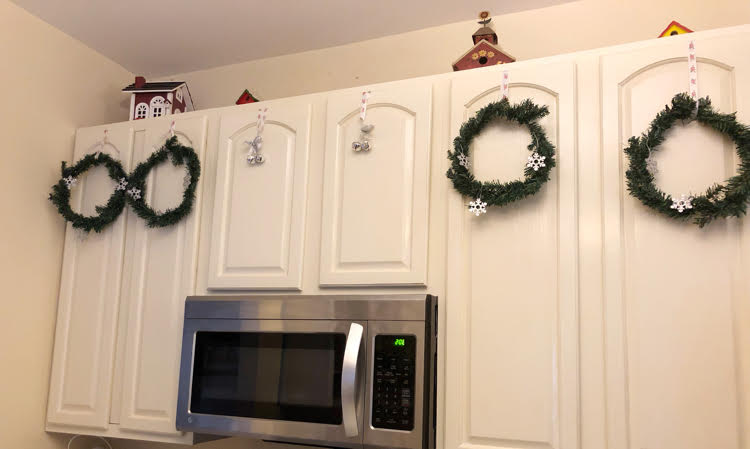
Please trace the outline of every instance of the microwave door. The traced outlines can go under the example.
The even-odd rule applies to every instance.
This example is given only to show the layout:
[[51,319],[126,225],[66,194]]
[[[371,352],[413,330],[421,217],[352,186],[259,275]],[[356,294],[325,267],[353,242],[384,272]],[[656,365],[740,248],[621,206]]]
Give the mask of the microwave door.
[[195,432],[245,436],[269,440],[295,442],[342,447],[361,447],[364,431],[364,405],[367,323],[342,320],[273,320],[187,319],[185,325],[177,419],[178,428]]

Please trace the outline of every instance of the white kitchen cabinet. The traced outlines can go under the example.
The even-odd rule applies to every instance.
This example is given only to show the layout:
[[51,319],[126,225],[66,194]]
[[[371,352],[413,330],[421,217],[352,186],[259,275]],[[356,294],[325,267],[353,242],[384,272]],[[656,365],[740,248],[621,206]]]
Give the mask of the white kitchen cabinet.
[[[175,225],[162,228],[151,228],[130,209],[128,214],[125,271],[127,278],[122,296],[127,302],[123,317],[127,322],[124,337],[124,356],[119,380],[122,384],[119,411],[112,414],[119,420],[120,429],[129,432],[147,432],[172,436],[183,435],[175,429],[175,419],[181,342],[185,297],[194,293],[196,273],[199,218],[202,190],[198,187],[193,212]],[[184,190],[183,181],[187,172],[184,166],[176,166],[168,161],[157,166],[148,176],[145,200],[154,208],[161,211],[179,206]],[[163,144],[167,135],[168,121],[147,122],[141,127],[134,126],[134,161],[144,161]],[[206,116],[192,116],[176,122],[176,134],[181,143],[193,148],[202,162],[204,161],[207,124]]]
[[[199,181],[194,208],[190,215],[175,225],[167,228],[150,228],[127,206],[118,219],[99,234],[93,233],[83,237],[68,225],[66,240],[47,422],[47,430],[171,442],[192,443],[193,435],[175,431],[175,418],[179,357],[185,297],[194,293],[197,261],[198,235],[203,182]],[[140,121],[79,130],[76,141],[75,161],[97,148],[92,145],[108,130],[109,141],[119,149],[119,156],[127,173],[161,146],[169,136],[170,119]],[[185,167],[174,167],[169,160],[153,169],[148,178],[145,200],[158,211],[177,206],[182,199]],[[105,202],[116,185],[99,169],[86,174],[73,191],[73,208],[91,214],[95,205]],[[203,162],[205,154],[207,119],[206,115],[190,114],[176,121],[176,134],[182,143],[192,146]],[[116,156],[117,152],[107,147],[110,154]]]
[[375,125],[370,135],[371,151],[354,152],[351,144],[359,139],[362,123],[359,116],[362,91],[354,90],[329,95],[325,129],[326,135],[324,193],[320,258],[320,285],[325,286],[355,285],[366,286],[395,285],[424,285],[426,281],[429,201],[429,171],[432,101],[432,85],[430,81],[413,80],[368,88],[370,93],[365,124]]
[[[527,65],[520,68],[509,67],[509,100],[513,103],[529,98],[537,104],[548,106],[550,113],[539,121],[556,149],[556,166],[551,172],[551,178],[536,195],[503,207],[489,207],[486,214],[476,217],[466,209],[469,200],[451,191],[448,249],[448,283],[445,297],[447,344],[445,414],[445,448],[490,448],[543,447],[570,449],[578,448],[578,361],[576,209],[576,67],[572,61],[549,64]],[[470,145],[471,169],[478,179],[506,181],[522,179],[531,137],[525,127],[498,120],[487,127]],[[472,71],[452,81],[450,133],[456,137],[462,123],[487,104],[500,99],[501,70]]]
[[[125,239],[125,220],[122,214],[117,220],[99,233],[83,234],[68,224],[66,230],[53,361],[52,366],[47,419],[49,424],[75,426],[103,430],[108,429],[115,348]],[[126,123],[114,126],[80,129],[76,136],[74,163],[92,152],[101,151],[120,160],[127,172],[130,168],[133,137],[131,129]],[[71,194],[71,208],[85,215],[96,215],[95,206],[106,203],[116,184],[108,175],[105,166],[98,166],[81,175]],[[106,128],[110,145],[100,146]]]
[[[425,290],[440,297],[438,400],[438,449],[508,449],[512,448],[607,449],[749,449],[750,430],[750,283],[747,279],[750,238],[747,219],[720,220],[702,229],[657,215],[628,194],[624,178],[627,162],[622,150],[629,136],[640,134],[674,94],[687,89],[687,42],[696,40],[700,89],[722,113],[737,111],[740,120],[750,124],[750,60],[750,25],[506,65],[372,86],[366,123],[375,124],[370,152],[352,152],[351,143],[359,138],[361,88],[179,115],[177,134],[200,154],[204,170],[192,216],[170,228],[150,229],[129,210],[103,232],[83,239],[67,227],[48,409],[47,430],[158,441],[192,443],[194,435],[177,433],[173,424],[184,297],[195,292],[219,294],[240,290],[293,290],[305,294],[364,291],[381,293]],[[540,122],[557,151],[551,178],[536,195],[476,217],[467,212],[467,202],[448,185],[446,153],[463,122],[488,102],[498,100],[502,71],[509,70],[511,102],[530,98],[551,111]],[[693,122],[675,127],[659,152],[657,184],[670,194],[696,193],[734,173],[737,161],[731,142]],[[475,139],[471,150],[473,171],[481,180],[522,178],[530,137],[526,129],[496,122]],[[106,126],[128,172],[165,138],[172,117]],[[148,201],[161,209],[178,203],[184,172],[166,164],[151,174]],[[73,193],[73,207],[88,212],[106,200],[114,185],[100,169],[84,175]],[[268,106],[262,166],[247,165],[245,142],[255,136],[257,109]],[[78,130],[74,161],[93,150],[105,127]]]
[[307,202],[307,184],[312,106],[306,96],[299,100],[264,101],[261,106],[269,111],[262,134],[263,143],[261,152],[265,158],[264,164],[252,165],[247,162],[249,143],[256,137],[258,105],[233,108],[221,114],[221,120],[209,266],[208,289],[284,289],[301,290],[302,270]]
[[[639,48],[604,54],[601,58],[603,154],[602,167],[603,240],[606,379],[609,449],[666,448],[696,449],[710,447],[726,449],[747,448],[750,434],[749,396],[750,286],[747,281],[750,228],[747,219],[719,220],[702,229],[688,222],[673,221],[653,211],[628,194],[624,174],[629,162],[623,151],[629,137],[644,132],[653,118],[676,93],[688,91],[687,43],[694,38],[697,44],[699,95],[710,97],[716,110],[726,113],[737,111],[739,120],[750,124],[750,61],[747,57],[750,32],[710,35],[682,36]],[[697,122],[674,125],[656,156],[658,167],[656,184],[674,197],[690,191],[697,194],[736,173],[737,159],[732,142]]]

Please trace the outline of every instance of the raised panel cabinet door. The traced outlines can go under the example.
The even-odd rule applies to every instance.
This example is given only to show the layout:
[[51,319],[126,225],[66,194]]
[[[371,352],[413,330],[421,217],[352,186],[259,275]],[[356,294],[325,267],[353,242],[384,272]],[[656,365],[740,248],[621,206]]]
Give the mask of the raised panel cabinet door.
[[[124,348],[124,360],[120,387],[121,395],[119,416],[120,430],[126,433],[132,431],[174,436],[180,435],[175,426],[177,388],[185,298],[194,293],[196,274],[198,239],[203,181],[199,181],[192,213],[178,223],[163,228],[149,228],[145,221],[130,211],[127,224],[128,230],[123,298],[128,301]],[[152,208],[163,211],[181,204],[184,189],[183,184],[187,172],[183,166],[176,167],[169,161],[154,167],[147,179],[144,199]],[[165,142],[169,135],[170,119],[150,121],[139,127],[135,121],[133,164],[142,162]],[[205,153],[207,122],[207,116],[194,116],[176,120],[175,131],[180,142],[193,148],[203,164]]]
[[[450,338],[446,341],[445,448],[530,448],[579,449],[579,430],[578,277],[576,181],[576,68],[573,62],[525,64],[509,69],[509,101],[515,104],[527,99],[549,108],[549,114],[538,121],[556,148],[556,164],[539,193],[503,207],[489,207],[486,214],[475,216],[466,208],[472,199],[461,196],[451,188],[449,207],[446,331]],[[500,120],[490,123],[470,146],[470,169],[480,181],[509,181],[523,178],[532,138],[525,127]],[[456,137],[462,124],[488,103],[500,100],[503,71],[500,67],[456,74],[451,87],[451,135]]]
[[[739,121],[750,123],[750,62],[747,51],[750,35],[746,26],[743,31],[700,33],[655,41],[645,46],[602,57],[603,173],[605,335],[609,449],[666,448],[696,449],[710,447],[729,449],[750,448],[749,379],[750,356],[749,273],[750,229],[747,219],[720,219],[702,229],[691,223],[673,220],[650,209],[628,194],[625,175],[629,162],[623,151],[630,136],[639,136],[676,93],[688,91],[688,43],[696,40],[699,97],[710,96],[715,109],[726,114],[737,111]],[[674,197],[684,193],[700,194],[715,183],[720,183],[736,172],[737,158],[732,141],[696,122],[675,125],[655,155],[657,166],[655,184]]]
[[414,80],[380,86],[370,91],[365,124],[374,125],[369,141],[372,148],[368,151],[354,152],[352,142],[359,141],[362,124],[359,114],[362,92],[352,90],[331,95],[328,99],[326,123],[326,144],[320,268],[320,285],[325,286],[350,285],[424,285],[426,280],[429,200],[429,163],[432,92],[432,82]]
[[[66,229],[62,270],[46,426],[50,429],[55,426],[72,426],[103,430],[108,428],[113,371],[122,271],[125,229],[125,213],[100,232],[83,233],[68,224]],[[129,168],[133,134],[129,126],[123,125],[78,129],[72,163],[75,163],[88,154],[100,151],[120,160],[126,172]],[[81,175],[72,190],[71,203],[72,209],[88,216],[97,214],[95,206],[105,204],[115,189],[116,182],[109,177],[105,166],[98,166]],[[109,144],[101,144],[106,130]]]
[[247,159],[250,143],[257,135],[258,107],[235,108],[222,114],[221,121],[209,268],[208,287],[212,289],[301,289],[302,265],[307,196],[307,177],[312,105],[308,101],[287,100],[276,102],[263,102],[263,108],[267,109],[265,125],[261,133],[263,164],[250,164]]

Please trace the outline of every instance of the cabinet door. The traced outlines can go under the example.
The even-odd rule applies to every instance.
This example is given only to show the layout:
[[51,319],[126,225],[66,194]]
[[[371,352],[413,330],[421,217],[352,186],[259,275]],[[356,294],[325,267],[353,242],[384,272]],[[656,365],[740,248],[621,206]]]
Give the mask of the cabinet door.
[[[556,149],[557,166],[551,171],[551,178],[537,194],[506,206],[489,208],[486,214],[476,217],[467,210],[468,199],[451,190],[449,210],[447,302],[446,395],[446,448],[538,448],[577,449],[579,440],[579,393],[577,298],[576,155],[575,132],[576,71],[573,62],[543,65],[529,65],[509,69],[509,98],[514,104],[528,98],[537,104],[549,106],[550,114],[539,121]],[[501,121],[492,123],[473,141],[470,149],[471,169],[478,179],[506,181],[522,179],[531,138],[525,127]],[[502,70],[498,68],[459,73],[451,84],[451,134],[456,137],[462,123],[490,102],[499,101]]]
[[252,165],[247,162],[249,143],[257,134],[257,107],[234,108],[222,114],[221,121],[209,269],[208,288],[217,289],[301,289],[302,264],[305,222],[311,103],[293,101],[263,102],[263,107],[268,109],[266,122],[262,135],[263,142],[261,152],[265,158],[264,164]]
[[359,139],[362,124],[359,117],[361,92],[352,90],[329,97],[326,122],[326,146],[320,277],[320,285],[425,285],[426,279],[429,197],[428,193],[431,113],[431,82],[408,81],[379,87],[371,92],[365,123],[374,125],[370,141],[373,148],[369,151],[354,152],[351,144]]
[[[175,428],[176,399],[185,298],[194,292],[197,258],[199,215],[203,182],[198,183],[195,202],[191,214],[177,224],[162,228],[150,228],[130,210],[128,218],[125,274],[126,280],[123,291],[123,300],[127,302],[126,330],[121,334],[125,340],[119,417],[120,429],[124,431],[142,431],[165,435],[179,435]],[[176,206],[182,201],[183,183],[186,172],[184,166],[176,167],[168,161],[152,170],[148,177],[145,201],[158,211]],[[140,163],[164,143],[168,134],[170,120],[149,120],[135,130],[134,163]],[[207,120],[205,115],[176,120],[176,134],[181,142],[194,148],[202,163],[204,159]]]
[[[110,401],[121,282],[125,228],[125,212],[100,233],[92,232],[85,235],[68,224],[65,237],[64,252],[47,417],[48,424],[78,426],[96,429],[106,429],[109,423]],[[121,160],[125,171],[129,169],[132,141],[131,128],[124,124],[108,126],[108,138],[112,145],[99,146],[104,134],[104,127],[82,129],[77,132],[73,164],[91,152],[102,151]],[[72,189],[71,208],[86,215],[96,215],[95,206],[106,203],[117,183],[109,178],[105,167],[101,166],[92,169],[79,177],[78,184]]]
[[[701,229],[691,223],[674,221],[647,208],[628,193],[624,175],[629,163],[623,151],[629,137],[645,131],[653,118],[676,93],[688,91],[687,50],[691,35],[657,41],[639,49],[601,57],[603,135],[604,295],[609,449],[670,448],[693,449],[711,447],[729,449],[747,448],[750,435],[750,415],[741,411],[748,410],[750,354],[750,285],[748,281],[750,246],[750,225],[746,219],[719,220]],[[698,193],[736,173],[737,158],[731,141],[695,122],[673,127],[657,154],[656,185],[673,196],[689,192]],[[737,111],[739,120],[750,123],[750,61],[747,57],[750,38],[749,32],[697,39],[699,95],[710,97],[716,110],[726,113]]]

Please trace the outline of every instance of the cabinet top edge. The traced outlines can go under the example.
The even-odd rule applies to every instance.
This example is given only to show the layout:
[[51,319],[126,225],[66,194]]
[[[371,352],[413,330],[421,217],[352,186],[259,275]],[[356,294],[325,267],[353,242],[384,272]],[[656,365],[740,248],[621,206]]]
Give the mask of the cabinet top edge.
[[[435,74],[331,90],[304,94],[296,96],[277,98],[249,104],[225,106],[214,108],[204,109],[183,113],[178,116],[180,120],[227,111],[238,112],[243,108],[254,111],[257,107],[279,102],[306,100],[312,102],[330,95],[335,95],[359,93],[363,90],[375,90],[393,87],[405,82],[426,81],[451,81],[457,77],[474,76],[479,73],[488,73],[493,70],[500,73],[506,70],[517,70],[539,65],[561,63],[575,63],[577,58],[595,57],[653,46],[669,46],[681,42],[719,38],[744,33],[750,33],[750,24],[744,24],[735,26],[700,31],[662,38],[655,38],[555,55],[464,71]],[[134,121],[124,121],[78,128],[79,130],[86,129],[94,129],[129,124],[133,125]],[[156,123],[160,121],[175,120],[174,114],[157,118],[151,118],[136,121],[141,126],[145,123]]]

